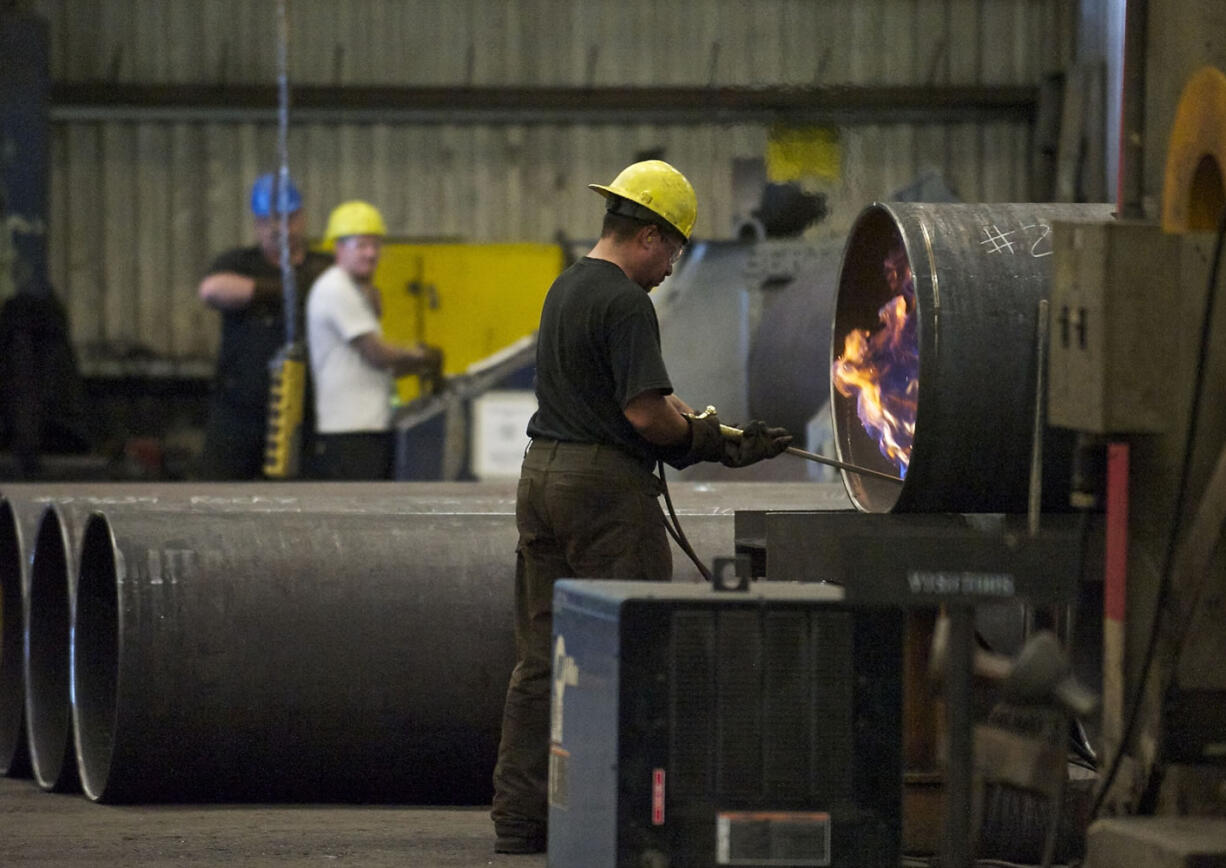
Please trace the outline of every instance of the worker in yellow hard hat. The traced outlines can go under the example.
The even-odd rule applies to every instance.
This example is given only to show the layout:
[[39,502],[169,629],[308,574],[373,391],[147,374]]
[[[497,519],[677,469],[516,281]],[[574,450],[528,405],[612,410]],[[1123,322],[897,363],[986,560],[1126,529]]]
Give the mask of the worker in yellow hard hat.
[[329,216],[324,243],[333,249],[335,264],[316,279],[307,304],[307,339],[314,385],[316,428],[310,474],[318,478],[375,480],[390,478],[393,458],[390,400],[394,377],[415,373],[436,375],[441,371],[442,355],[438,349],[421,344],[402,346],[386,341],[380,328],[381,296],[372,282],[386,229],[381,213],[367,202],[355,200],[339,204]]
[[538,409],[527,426],[531,440],[522,465],[517,498],[518,545],[515,595],[517,661],[507,693],[494,786],[495,851],[507,853],[540,852],[546,843],[552,600],[554,580],[562,577],[669,580],[673,561],[658,500],[663,482],[652,472],[661,460],[680,468],[704,459],[738,467],[780,454],[792,440],[786,430],[751,421],[739,443],[723,439],[717,415],[695,420],[689,406],[675,395],[662,359],[658,321],[648,293],[671,273],[692,233],[698,212],[695,190],[683,174],[665,161],[649,160],[626,166],[609,185],[589,185],[606,200],[601,236],[589,253],[561,274],[546,294],[537,337],[536,390]]

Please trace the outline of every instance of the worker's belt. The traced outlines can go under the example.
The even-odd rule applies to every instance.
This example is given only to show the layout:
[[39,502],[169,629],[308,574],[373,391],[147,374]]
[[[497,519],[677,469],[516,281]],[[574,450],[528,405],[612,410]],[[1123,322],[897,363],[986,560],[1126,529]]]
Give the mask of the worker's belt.
[[628,476],[647,484],[654,494],[661,493],[660,483],[650,467],[618,447],[606,444],[567,442],[542,438],[532,438],[526,451],[523,464],[526,469],[574,471],[595,470],[612,475]]

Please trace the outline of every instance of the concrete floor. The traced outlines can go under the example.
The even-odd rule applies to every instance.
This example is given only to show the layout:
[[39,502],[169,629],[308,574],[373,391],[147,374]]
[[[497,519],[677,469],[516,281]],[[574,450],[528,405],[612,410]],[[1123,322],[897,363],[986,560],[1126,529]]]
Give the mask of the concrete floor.
[[376,806],[215,804],[209,805],[108,806],[95,804],[82,796],[42,792],[33,781],[0,777],[0,866],[102,866],[216,864],[255,866],[319,865],[404,866],[471,868],[502,865],[506,868],[545,868],[545,855],[507,856],[493,854],[493,831],[486,806],[453,808]]

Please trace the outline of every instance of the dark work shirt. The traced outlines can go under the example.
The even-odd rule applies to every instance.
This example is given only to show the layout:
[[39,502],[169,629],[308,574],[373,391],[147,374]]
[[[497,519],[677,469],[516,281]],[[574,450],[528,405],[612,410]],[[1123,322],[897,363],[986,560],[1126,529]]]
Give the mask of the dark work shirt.
[[539,407],[528,424],[528,436],[573,442],[615,445],[650,467],[658,455],[657,448],[640,436],[623,414],[624,408],[635,397],[651,389],[668,395],[673,390],[661,355],[658,317],[647,293],[612,262],[584,257],[560,275],[549,290],[543,306],[538,337],[536,368],[536,395]]
[[[224,402],[264,413],[269,399],[269,381],[268,364],[286,339],[282,295],[258,296],[245,308],[222,311],[221,340],[216,367],[215,396]],[[258,280],[273,279],[280,283],[281,273],[280,265],[269,263],[258,246],[231,250],[219,256],[210,266],[207,273],[232,272]],[[315,279],[332,264],[331,256],[309,251],[302,264],[295,268],[295,277],[299,308],[297,321],[301,325],[306,296]],[[299,328],[300,340],[306,338]]]

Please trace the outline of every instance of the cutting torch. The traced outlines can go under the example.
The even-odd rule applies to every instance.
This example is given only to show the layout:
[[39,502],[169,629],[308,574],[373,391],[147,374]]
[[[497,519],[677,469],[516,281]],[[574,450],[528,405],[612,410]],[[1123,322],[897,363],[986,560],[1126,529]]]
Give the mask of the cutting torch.
[[[904,481],[897,476],[844,462],[795,447],[788,446],[785,451],[789,454],[819,463],[838,468],[844,471],[874,478],[901,485]],[[726,440],[740,441],[744,435],[743,430],[720,423],[720,432]],[[701,414],[684,414],[689,418],[698,420],[717,413],[716,409],[712,406],[708,405]]]

